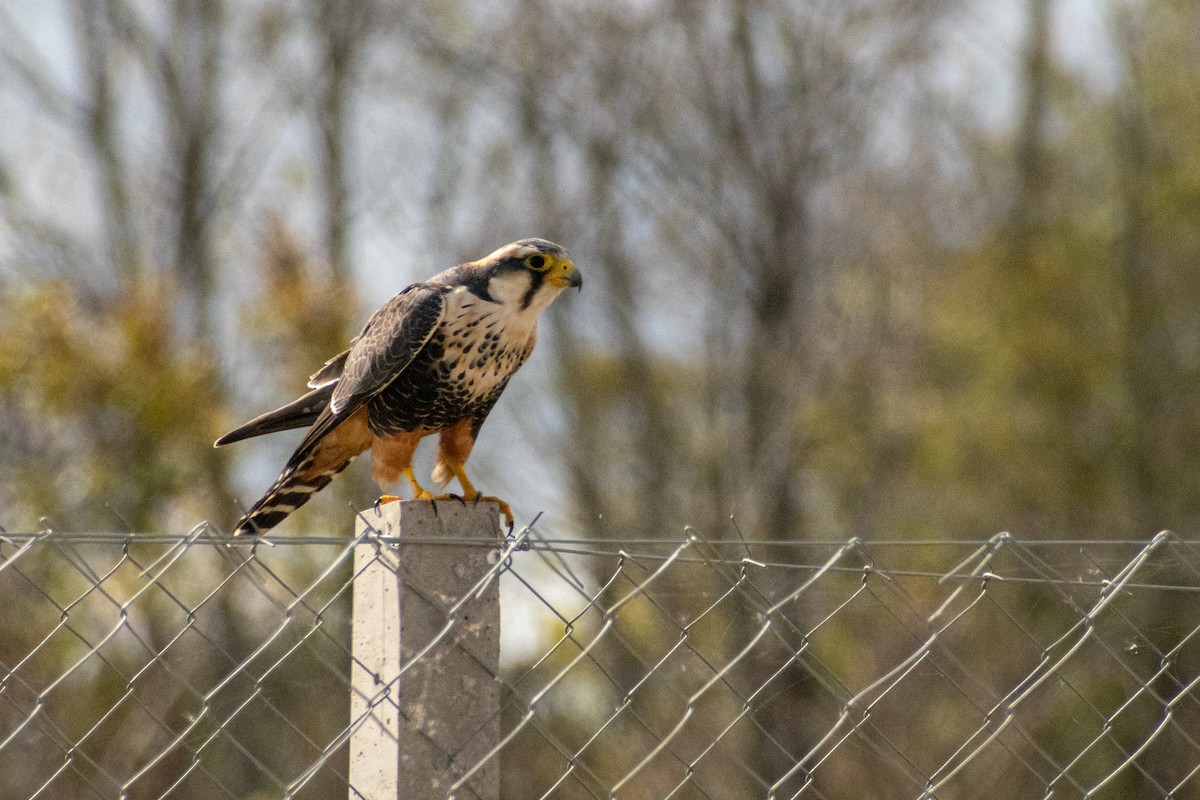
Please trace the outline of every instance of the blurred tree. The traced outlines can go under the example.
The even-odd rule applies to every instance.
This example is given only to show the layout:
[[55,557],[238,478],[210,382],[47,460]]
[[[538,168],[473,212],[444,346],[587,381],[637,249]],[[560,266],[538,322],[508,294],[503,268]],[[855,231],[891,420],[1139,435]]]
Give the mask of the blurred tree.
[[[294,4],[102,0],[67,5],[68,57],[47,62],[45,42],[0,8],[0,99],[31,125],[0,142],[0,502],[6,526],[30,527],[43,514],[66,527],[185,528],[204,516],[226,522],[270,475],[232,474],[250,450],[213,452],[209,443],[225,426],[292,394],[361,322],[356,276],[384,296],[440,267],[524,235],[545,235],[571,248],[588,280],[580,302],[553,308],[536,363],[551,355],[560,395],[514,385],[487,434],[505,448],[496,491],[525,488],[546,473],[556,519],[597,540],[676,535],[683,525],[756,539],[931,537],[980,538],[1005,528],[1024,536],[1142,537],[1163,526],[1190,532],[1195,512],[1197,414],[1200,154],[1198,11],[1183,0],[1095,7],[1112,25],[1111,85],[1092,82],[1058,53],[1060,8],[1049,0],[1028,0],[1021,53],[987,52],[1016,79],[1012,118],[985,125],[970,115],[963,42],[993,42],[982,3],[919,0],[516,3]],[[793,721],[806,700],[800,674],[758,719],[798,751],[809,733]],[[713,633],[695,635],[716,657],[738,640],[741,608],[712,613]],[[326,501],[297,516],[297,530],[344,524],[344,504]],[[747,736],[728,743],[764,776],[780,770]],[[651,611],[624,614],[622,636],[650,629]],[[633,662],[606,665],[624,683],[641,674]],[[252,451],[285,457],[287,437]],[[370,493],[343,479],[342,489],[359,503]],[[228,608],[230,638],[242,619]]]
[[149,530],[164,524],[189,527],[215,506],[232,507],[232,492],[223,463],[206,440],[219,430],[224,402],[214,364],[206,349],[180,341],[173,329],[171,284],[149,281],[107,301],[103,311],[89,310],[70,285],[54,281],[26,289],[7,288],[1,301],[6,311],[0,324],[0,406],[6,419],[0,437],[0,451],[5,453],[2,482],[5,509],[17,520],[46,515],[59,527],[88,530],[114,529]]
[[[231,49],[253,39],[244,26],[267,24],[253,12],[241,17],[219,2],[153,4],[106,0],[70,5],[67,11],[79,64],[78,86],[54,64],[43,63],[17,23],[0,10],[0,54],[15,67],[2,78],[9,97],[32,96],[31,132],[8,139],[2,159],[20,164],[0,190],[4,248],[0,296],[0,525],[27,530],[46,524],[62,530],[187,531],[206,518],[227,526],[248,492],[234,485],[235,453],[212,448],[216,437],[246,413],[241,400],[264,391],[290,395],[323,360],[345,346],[358,310],[343,244],[328,243],[338,262],[307,258],[295,234],[263,211],[241,227],[240,211],[252,196],[263,121],[286,117],[288,95],[271,94],[263,112],[225,116],[260,62]],[[159,681],[137,667],[145,654],[135,645],[127,652],[113,645],[102,669],[92,669],[74,701],[81,718],[107,720],[84,750],[112,765],[131,765],[144,756],[161,731],[144,725],[128,696],[130,675],[138,671],[137,693],[165,719],[173,720],[196,699],[174,680]],[[208,598],[203,613],[204,644],[187,648],[187,666],[198,675],[220,676],[263,643],[261,608],[230,590]],[[35,642],[18,613],[1,618],[0,664],[14,665],[36,650],[41,656],[21,676],[32,685],[47,686],[83,654],[79,641]],[[348,714],[348,697],[314,705],[305,665],[288,663],[272,701],[297,732],[338,730]],[[219,743],[209,749],[208,773],[249,796],[277,789],[263,773]],[[144,597],[152,646],[161,651],[176,640],[179,607],[167,592],[150,592]],[[186,751],[177,750],[141,783],[142,790],[158,797],[188,772]],[[299,551],[281,574],[290,585],[306,585],[328,566],[319,552]],[[258,718],[232,726],[238,745],[261,753],[278,744]],[[144,589],[144,573],[122,568],[106,576],[105,596],[132,596]],[[37,576],[36,585],[54,596],[74,598],[79,591],[69,570]],[[329,229],[346,226],[345,197],[317,196]],[[262,362],[247,354],[223,355],[235,332],[262,343]],[[297,520],[298,526],[321,527],[330,516],[344,526],[346,505]],[[80,606],[71,615],[77,630],[110,622],[94,619]],[[323,113],[331,131],[347,128],[336,102]],[[344,598],[324,610],[330,622],[344,615]],[[331,161],[345,153],[340,139],[324,151]],[[69,779],[54,786],[67,797],[75,784]],[[321,184],[327,188],[348,180],[344,173]],[[231,244],[250,244],[230,255]]]
[[503,40],[541,52],[572,30],[592,31],[586,45],[559,57],[554,70],[498,46],[504,77],[514,82],[512,115],[536,217],[592,262],[591,325],[600,335],[582,355],[561,315],[553,317],[571,436],[563,455],[582,520],[595,536],[658,534],[685,519],[709,529],[720,528],[731,511],[763,535],[800,536],[840,517],[823,506],[838,480],[815,466],[813,422],[837,391],[838,354],[823,347],[821,332],[841,311],[833,307],[850,262],[839,249],[866,212],[835,199],[853,171],[870,163],[873,144],[889,122],[881,106],[903,77],[920,70],[930,50],[927,38],[945,11],[937,4],[863,4],[853,9],[830,3],[801,8],[729,2],[709,5],[701,14],[685,3],[614,9],[588,5],[571,11],[530,0]]
[[368,43],[373,11],[370,3],[341,0],[323,0],[314,6],[313,22],[316,35],[324,47],[324,81],[316,111],[321,140],[320,155],[326,254],[337,287],[348,287],[351,281],[350,240],[351,179],[347,162],[351,126],[355,116],[347,106],[354,86],[355,72],[362,52]]
[[1198,493],[1185,477],[1200,467],[1200,457],[1192,445],[1200,436],[1200,409],[1195,398],[1200,378],[1195,346],[1200,332],[1200,313],[1192,299],[1200,290],[1200,239],[1195,222],[1200,216],[1200,147],[1191,133],[1200,123],[1197,82],[1200,76],[1200,10],[1186,2],[1157,3],[1153,11],[1140,18],[1125,8],[1116,17],[1123,81],[1114,103],[1115,245],[1117,304],[1114,310],[1123,334],[1119,355],[1128,405],[1122,448],[1117,461],[1123,471],[1131,519],[1139,532],[1167,526],[1190,532],[1200,512]]
[[[891,336],[883,309],[868,303],[860,356],[823,332],[844,322],[846,288],[854,272],[872,294],[887,278],[858,268],[895,247],[882,239],[852,248],[863,220],[881,209],[869,190],[839,195],[872,160],[872,142],[886,129],[885,100],[903,77],[921,69],[943,8],[928,4],[765,6],[741,2],[624,7],[588,6],[569,12],[554,4],[528,0],[517,18],[499,34],[498,57],[513,77],[511,118],[522,176],[544,230],[570,243],[586,271],[592,341],[581,342],[558,308],[551,318],[567,421],[561,454],[584,530],[602,540],[672,535],[685,520],[708,532],[726,532],[731,511],[753,538],[809,538],[844,522],[861,467],[892,473],[896,460],[863,430],[880,409],[872,384]],[[757,796],[760,781],[783,773],[791,764],[759,736],[766,729],[786,752],[805,752],[817,734],[796,721],[796,709],[808,707],[815,682],[800,669],[789,682],[752,705],[749,723],[723,740],[723,752],[747,768],[727,775],[728,796]],[[750,596],[712,612],[712,630],[689,632],[693,645],[712,652],[715,664],[731,657],[757,619]],[[633,642],[654,629],[655,609],[639,607],[622,615],[617,627]],[[630,659],[604,665],[619,694],[637,685],[646,667]],[[558,54],[552,71],[537,57],[580,29],[592,32],[582,47]],[[725,585],[693,578],[677,595],[717,597]],[[707,733],[693,730],[672,747],[677,754],[696,751]],[[638,696],[634,706],[646,719],[660,719],[655,699]],[[843,458],[848,433],[864,439],[860,461]],[[769,677],[750,670],[745,684],[758,687]],[[756,546],[755,557],[786,556]]]
[[[80,55],[79,96],[58,71],[40,63],[15,22],[7,20],[4,56],[19,67],[11,75],[18,88],[33,89],[55,137],[80,143],[78,173],[94,181],[94,193],[59,198],[74,214],[39,207],[37,181],[16,182],[6,190],[5,220],[13,250],[5,268],[18,279],[3,289],[10,312],[3,324],[11,370],[0,387],[25,424],[6,435],[26,439],[39,430],[37,455],[26,445],[13,469],[33,476],[83,450],[95,461],[75,461],[73,492],[51,492],[48,484],[21,480],[2,482],[11,512],[5,524],[31,525],[42,514],[70,527],[111,526],[121,517],[138,530],[191,524],[206,516],[225,524],[237,514],[229,452],[212,451],[211,440],[243,413],[232,410],[248,387],[222,370],[222,362],[246,362],[217,356],[228,335],[213,331],[213,321],[232,317],[229,297],[217,293],[232,237],[226,225],[253,187],[235,168],[259,136],[252,119],[225,116],[230,93],[241,90],[239,69],[252,73],[258,60],[231,61],[229,48],[249,40],[269,52],[284,33],[247,38],[240,26],[268,26],[270,7],[238,17],[216,0],[174,3],[160,8],[119,0],[70,5],[73,41]],[[270,313],[252,315],[247,333],[272,336],[278,348],[271,353],[281,397],[346,344],[357,315],[345,244],[348,221],[345,156],[349,112],[340,96],[352,74],[361,14],[330,3],[315,17],[313,37],[327,42],[333,83],[312,112],[321,119],[324,181],[317,196],[327,229],[328,276],[308,265],[293,235],[264,211],[265,238],[252,228],[241,237],[263,244],[262,288],[270,303],[249,295],[238,302]],[[108,406],[125,407],[137,401],[118,439],[98,423]],[[129,361],[127,369],[87,370],[96,358],[107,364],[118,354]],[[34,318],[53,310],[56,334],[38,330]],[[191,440],[185,460],[165,444],[174,436]],[[57,414],[70,418],[70,436],[51,422]],[[146,474],[130,476],[130,455]],[[270,97],[283,114],[289,98]],[[89,246],[97,229],[106,246]],[[62,276],[39,285],[38,275]]]
[[[1180,477],[1200,466],[1186,445],[1196,432],[1192,396],[1198,375],[1186,353],[1200,322],[1190,304],[1179,301],[1199,289],[1193,241],[1186,224],[1196,148],[1175,126],[1186,125],[1194,89],[1184,76],[1195,75],[1198,54],[1187,38],[1197,25],[1193,11],[1166,3],[1144,17],[1118,17],[1121,80],[1113,97],[1096,96],[1079,77],[1054,68],[1044,56],[1027,58],[1028,96],[1016,141],[1013,192],[997,203],[1008,215],[979,246],[946,254],[950,267],[931,300],[920,378],[939,388],[930,426],[919,433],[929,458],[917,461],[914,477],[930,466],[930,486],[959,486],[969,500],[956,511],[957,527],[976,530],[1010,527],[1029,536],[1144,536],[1166,526],[1189,531],[1196,514],[1196,495]],[[1029,48],[1045,48],[1046,33],[1035,1]]]

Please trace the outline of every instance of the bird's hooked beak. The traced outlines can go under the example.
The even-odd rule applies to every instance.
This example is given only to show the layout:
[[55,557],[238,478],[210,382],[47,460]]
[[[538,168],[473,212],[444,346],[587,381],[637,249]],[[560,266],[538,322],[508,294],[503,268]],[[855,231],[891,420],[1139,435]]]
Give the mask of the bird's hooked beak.
[[558,259],[553,269],[552,273],[547,280],[557,286],[565,288],[570,287],[581,289],[583,283],[581,274],[577,269],[572,261],[568,259]]

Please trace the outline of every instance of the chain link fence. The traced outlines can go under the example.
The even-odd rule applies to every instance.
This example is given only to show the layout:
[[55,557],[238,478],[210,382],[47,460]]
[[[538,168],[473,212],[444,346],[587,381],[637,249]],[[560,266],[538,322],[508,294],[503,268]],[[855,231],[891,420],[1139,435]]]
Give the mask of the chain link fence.
[[[471,777],[493,771],[500,798],[765,798],[1200,797],[1200,543],[1163,533],[1148,541],[1023,541],[1005,534],[981,542],[756,541],[689,531],[663,539],[597,542],[558,538],[537,523],[503,542],[487,544],[485,568],[468,578],[474,595],[498,587],[503,636],[480,731],[491,738],[441,755],[427,797],[481,797]],[[235,546],[203,527],[181,536],[42,533],[5,534],[0,544],[0,796],[7,798],[369,798],[352,776],[350,752],[365,715],[395,683],[354,703],[352,597],[366,562],[378,565],[394,542],[367,527],[359,538],[285,537]],[[458,598],[438,597],[444,621],[434,638],[457,647],[466,621]],[[451,554],[479,542],[442,540],[415,543]],[[417,641],[402,672],[436,652]],[[447,673],[448,692],[467,691]]]

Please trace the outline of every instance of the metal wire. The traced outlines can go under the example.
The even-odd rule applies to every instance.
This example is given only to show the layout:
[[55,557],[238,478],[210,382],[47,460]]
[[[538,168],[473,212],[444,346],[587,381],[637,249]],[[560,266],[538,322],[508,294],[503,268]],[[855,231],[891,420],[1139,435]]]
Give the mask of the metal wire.
[[[0,796],[18,798],[353,797],[347,747],[373,710],[395,702],[404,675],[443,646],[461,647],[474,665],[485,665],[460,638],[466,601],[499,582],[506,635],[500,670],[501,701],[483,716],[500,733],[483,756],[463,765],[465,750],[434,743],[449,770],[431,777],[432,796],[475,797],[474,778],[498,763],[502,797],[580,798],[1135,797],[1200,797],[1200,544],[1163,532],[1149,541],[1022,541],[1005,534],[978,542],[792,542],[705,537],[692,530],[671,538],[600,542],[546,536],[535,527],[496,545],[493,565],[462,598],[423,597],[445,615],[436,637],[412,651],[398,678],[373,687],[351,717],[351,597],[363,571],[353,565],[356,547],[392,548],[395,539],[327,537],[234,541],[201,527],[182,535],[34,532],[0,536]],[[475,547],[477,540],[406,539],[407,546]]]

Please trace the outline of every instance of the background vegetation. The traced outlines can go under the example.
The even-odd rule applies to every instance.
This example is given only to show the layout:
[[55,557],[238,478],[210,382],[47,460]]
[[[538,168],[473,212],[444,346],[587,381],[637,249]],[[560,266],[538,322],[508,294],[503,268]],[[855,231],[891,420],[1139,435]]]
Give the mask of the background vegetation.
[[[738,522],[763,537],[980,536],[1007,527],[1026,536],[1145,536],[1161,528],[1193,525],[1200,239],[1200,16],[1191,2],[920,2],[686,3],[224,3],[217,0],[154,4],[112,0],[9,8],[0,15],[1,97],[8,131],[0,147],[0,489],[5,526],[30,530],[42,516],[69,528],[177,529],[204,517],[226,525],[269,479],[290,440],[212,452],[208,443],[230,424],[294,394],[305,374],[346,341],[373,306],[409,282],[525,234],[566,242],[588,277],[588,291],[555,307],[537,362],[490,425],[478,458],[484,484],[509,493],[526,519],[542,509],[596,537]],[[293,530],[340,523],[371,494],[364,480],[293,521]]]
[[[271,479],[294,441],[285,436],[215,452],[210,442],[233,424],[296,394],[308,374],[351,337],[370,309],[408,283],[521,236],[542,235],[570,248],[588,285],[550,310],[537,354],[488,424],[472,464],[480,486],[509,498],[524,522],[543,509],[557,529],[605,540],[675,534],[687,523],[718,536],[732,525],[750,539],[979,539],[1005,529],[1025,538],[1145,539],[1163,527],[1195,535],[1200,429],[1200,7],[1188,0],[735,0],[631,2],[366,2],[90,0],[0,7],[0,484],[0,524],[10,529],[185,531],[204,518],[226,527]],[[365,471],[355,470],[288,522],[288,532],[349,530],[348,511],[374,499]]]

